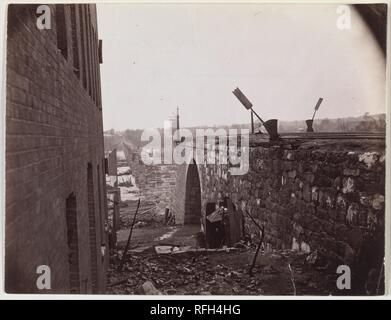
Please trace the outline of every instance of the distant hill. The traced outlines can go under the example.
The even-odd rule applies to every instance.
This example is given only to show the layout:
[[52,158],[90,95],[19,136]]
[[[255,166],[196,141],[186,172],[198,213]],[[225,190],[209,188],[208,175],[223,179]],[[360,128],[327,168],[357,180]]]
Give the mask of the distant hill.
[[[367,113],[363,115],[363,116],[331,119],[327,118],[319,119],[315,119],[313,126],[315,131],[320,132],[357,132],[361,131],[372,132],[385,132],[386,124],[386,114],[379,114],[371,115]],[[306,130],[306,126],[305,121],[279,121],[279,132],[302,132]]]
[[[371,115],[367,113],[362,116],[330,119],[329,118],[315,119],[315,120],[313,125],[315,132],[385,132],[386,126],[386,114],[377,114]],[[121,151],[123,141],[131,145],[135,148],[139,148],[147,144],[147,142],[142,142],[141,137],[143,130],[139,129],[134,130],[130,129],[123,131],[115,131],[112,129],[104,132],[104,137],[105,151],[111,150],[115,148]],[[305,120],[298,120],[296,121],[278,121],[279,132],[302,132],[306,131],[306,127]],[[221,126],[197,126],[188,128],[195,134],[195,130],[201,128],[211,128],[215,130],[219,128],[227,129],[234,128],[238,129],[245,128],[250,129],[250,123],[246,123],[244,124],[236,124]],[[256,120],[255,125],[256,132],[262,128],[260,122]],[[162,128],[157,129],[163,132]]]

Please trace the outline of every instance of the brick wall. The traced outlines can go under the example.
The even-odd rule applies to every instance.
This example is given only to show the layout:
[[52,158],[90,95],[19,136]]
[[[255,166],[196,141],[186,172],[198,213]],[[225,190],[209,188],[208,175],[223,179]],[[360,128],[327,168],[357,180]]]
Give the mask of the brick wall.
[[[50,5],[52,27],[48,30],[39,30],[36,25],[36,5],[13,5],[9,7],[8,18],[6,110],[6,244],[5,279],[7,292],[36,292],[63,293],[70,292],[70,275],[72,267],[69,262],[70,251],[66,215],[66,199],[73,194],[76,203],[78,274],[81,292],[92,292],[92,258],[90,247],[87,182],[87,166],[90,162],[93,168],[101,164],[104,158],[97,29],[95,5]],[[100,212],[97,208],[104,208],[104,172],[98,177],[97,170],[92,170],[94,214],[97,226],[104,225],[105,212]],[[106,282],[105,273],[107,261],[101,258],[101,244],[106,244],[106,234],[96,226],[97,291],[104,291]],[[36,268],[40,265],[48,265],[51,270],[51,290],[39,291],[36,285]]]

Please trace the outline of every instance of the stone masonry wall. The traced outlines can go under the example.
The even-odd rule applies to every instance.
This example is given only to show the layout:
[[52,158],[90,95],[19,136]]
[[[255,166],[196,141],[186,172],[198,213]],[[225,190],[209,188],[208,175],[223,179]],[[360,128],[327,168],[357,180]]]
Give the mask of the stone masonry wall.
[[[248,173],[242,176],[230,176],[227,166],[199,165],[202,188],[202,209],[204,215],[207,202],[215,202],[227,195],[240,211],[246,210],[261,223],[265,224],[265,240],[270,247],[276,249],[290,248],[309,252],[317,250],[337,261],[349,264],[357,264],[367,270],[370,262],[379,264],[373,267],[380,268],[384,254],[385,184],[385,156],[384,142],[375,142],[362,140],[350,141],[313,141],[298,145],[264,146],[252,147],[250,153],[250,168]],[[253,223],[244,214],[246,235],[254,238],[259,234]]]
[[140,191],[140,195],[144,198],[146,202],[152,202],[156,204],[157,208],[156,212],[163,213],[166,208],[171,208],[171,202],[175,193],[176,177],[178,169],[176,164],[168,165],[162,164],[150,165],[146,165],[142,162],[139,150],[133,150],[125,144],[123,144],[126,157],[132,174],[135,178],[136,184]]

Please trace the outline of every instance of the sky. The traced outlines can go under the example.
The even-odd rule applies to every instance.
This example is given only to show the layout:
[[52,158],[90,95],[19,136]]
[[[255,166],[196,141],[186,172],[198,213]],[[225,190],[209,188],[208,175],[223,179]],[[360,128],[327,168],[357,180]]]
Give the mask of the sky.
[[337,4],[286,4],[282,5],[262,4],[97,4],[99,38],[103,40],[103,63],[101,67],[101,74],[104,128],[118,130],[163,127],[164,121],[174,114],[179,106],[181,126],[223,125],[250,122],[250,114],[231,93],[238,86],[253,104],[255,110],[264,119],[299,120],[311,118],[314,107],[319,97],[324,97],[316,118],[333,118],[385,112],[385,62],[381,52],[371,33],[355,10],[351,9],[351,28],[342,30],[337,27]]

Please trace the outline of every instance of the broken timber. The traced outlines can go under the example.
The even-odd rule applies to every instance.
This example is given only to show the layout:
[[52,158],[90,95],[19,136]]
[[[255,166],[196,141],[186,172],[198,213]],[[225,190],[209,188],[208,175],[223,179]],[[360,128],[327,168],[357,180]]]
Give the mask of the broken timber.
[[126,246],[123,253],[121,261],[119,266],[119,270],[123,270],[122,269],[126,256],[130,243],[132,233],[133,229],[136,219],[137,214],[140,206],[140,197],[138,200],[136,212],[135,212],[132,223],[129,235]]
[[250,217],[253,222],[260,230],[261,234],[261,238],[258,244],[256,251],[254,255],[253,260],[248,272],[250,276],[254,276],[253,275],[252,271],[255,265],[256,261],[258,255],[264,239],[264,234],[265,234],[264,230],[265,228],[264,226],[260,226],[252,216],[246,209],[245,211],[249,217]]

